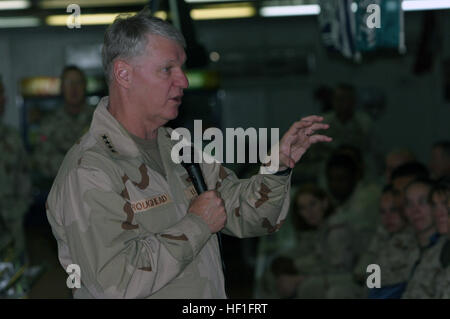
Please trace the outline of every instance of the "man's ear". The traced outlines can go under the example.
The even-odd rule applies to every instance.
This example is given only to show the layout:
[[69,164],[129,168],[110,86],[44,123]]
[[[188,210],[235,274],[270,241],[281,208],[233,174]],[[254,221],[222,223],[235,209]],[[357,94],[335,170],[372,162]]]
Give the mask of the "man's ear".
[[122,60],[116,60],[115,62],[114,60],[113,74],[114,78],[119,85],[125,88],[129,88],[131,87],[132,75],[132,66],[126,62]]

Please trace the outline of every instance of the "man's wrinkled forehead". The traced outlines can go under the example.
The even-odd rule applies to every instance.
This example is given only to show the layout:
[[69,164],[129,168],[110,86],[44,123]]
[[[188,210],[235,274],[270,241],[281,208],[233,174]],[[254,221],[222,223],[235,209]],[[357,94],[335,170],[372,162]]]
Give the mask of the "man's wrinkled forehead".
[[146,53],[151,56],[158,56],[154,53],[160,50],[164,50],[164,56],[160,58],[166,62],[178,62],[184,64],[187,58],[184,48],[177,42],[171,39],[157,35],[151,34],[147,34],[147,40]]

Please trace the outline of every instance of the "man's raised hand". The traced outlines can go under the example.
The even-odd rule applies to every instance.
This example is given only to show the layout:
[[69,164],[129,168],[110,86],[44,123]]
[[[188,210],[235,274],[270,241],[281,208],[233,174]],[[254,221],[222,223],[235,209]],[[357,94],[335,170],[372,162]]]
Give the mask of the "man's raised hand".
[[333,139],[325,135],[315,134],[316,130],[322,130],[330,128],[328,124],[321,123],[324,117],[313,115],[301,119],[301,120],[294,123],[284,135],[280,141],[279,150],[280,171],[289,167],[293,168],[312,144],[319,142],[331,142]]

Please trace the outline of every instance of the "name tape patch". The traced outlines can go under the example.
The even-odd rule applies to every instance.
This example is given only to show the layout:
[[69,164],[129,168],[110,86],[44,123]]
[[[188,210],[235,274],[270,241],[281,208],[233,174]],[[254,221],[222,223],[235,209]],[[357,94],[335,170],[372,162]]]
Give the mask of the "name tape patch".
[[140,213],[150,209],[158,207],[169,203],[172,201],[169,195],[167,194],[163,194],[151,198],[149,199],[145,199],[131,203],[131,207],[134,213]]

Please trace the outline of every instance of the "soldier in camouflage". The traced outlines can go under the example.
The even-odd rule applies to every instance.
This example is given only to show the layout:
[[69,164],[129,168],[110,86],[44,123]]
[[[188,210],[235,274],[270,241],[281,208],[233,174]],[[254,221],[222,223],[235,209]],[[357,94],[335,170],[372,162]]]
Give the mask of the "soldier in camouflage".
[[357,281],[365,285],[367,276],[367,266],[371,264],[376,264],[380,266],[381,272],[381,289],[370,288],[369,298],[399,298],[403,290],[415,263],[419,257],[419,253],[418,244],[413,230],[408,224],[404,217],[403,210],[402,196],[399,191],[395,190],[392,185],[388,185],[383,191],[380,201],[380,207],[381,223],[367,250],[359,259],[357,266],[355,267],[354,274]]
[[82,70],[75,66],[67,66],[63,71],[61,77],[61,93],[65,104],[43,119],[39,129],[33,156],[35,169],[47,180],[53,180],[56,175],[64,157],[67,152],[72,146],[88,129],[91,121],[94,108],[86,104],[85,98],[86,88],[86,78]]
[[351,229],[348,225],[333,217],[333,209],[325,192],[316,186],[305,184],[300,187],[295,197],[293,215],[290,215],[294,226],[296,243],[292,248],[279,254],[272,263],[270,268],[266,271],[265,282],[266,291],[273,294],[267,293],[267,297],[308,299],[313,298],[357,298],[361,296],[361,290],[352,281],[351,271],[355,258],[356,252],[352,244],[353,234]]
[[[29,168],[23,144],[18,132],[13,128],[2,123],[0,125],[0,224],[0,296],[17,297],[19,296],[12,286],[11,279],[20,275],[23,271],[26,260],[25,235],[23,225],[25,215],[31,202],[31,184],[29,176]],[[3,84],[0,77],[0,119],[2,119],[5,108],[6,101]],[[8,287],[12,288],[8,293],[4,291]]]
[[349,154],[337,152],[330,157],[327,162],[326,169],[327,188],[337,212],[332,216],[336,223],[344,223],[352,228],[355,238],[354,243],[358,254],[362,253],[368,246],[372,237],[376,230],[379,219],[377,208],[381,191],[377,184],[367,183],[361,180],[361,175],[360,166],[353,156]]
[[278,231],[286,217],[289,204],[290,170],[313,143],[332,141],[328,136],[314,134],[316,130],[329,128],[320,117],[312,116],[295,123],[282,138],[279,145],[280,164],[279,171],[268,171],[245,180],[238,180],[235,174],[218,163],[200,164],[209,191],[197,196],[192,183],[183,167],[171,159],[171,151],[175,143],[171,138],[171,131],[163,126],[169,121],[177,117],[184,89],[189,86],[182,68],[186,58],[183,37],[174,27],[159,19],[150,17],[145,10],[135,16],[118,18],[106,31],[103,53],[103,60],[109,86],[109,96],[102,99],[97,107],[88,133],[69,151],[62,164],[48,197],[47,216],[58,244],[60,262],[65,269],[70,264],[78,264],[81,271],[81,287],[74,292],[75,298],[226,298],[217,236],[212,236],[219,231],[238,237],[258,236]]
[[[435,219],[434,217],[440,214],[433,213],[432,210],[440,209],[437,202],[438,198],[433,198],[432,185],[428,180],[416,180],[408,185],[406,191],[406,215],[416,232],[420,247],[420,258],[416,263],[402,298],[409,299],[419,299],[437,298],[441,293],[437,291],[439,285],[438,281],[446,280],[440,276],[445,273],[449,263],[450,245],[447,235],[440,232],[444,228],[439,225],[441,223],[448,226],[448,219]],[[431,204],[434,204],[434,209]]]
[[445,299],[450,299],[450,182],[448,178],[442,180],[439,184],[434,187],[430,195],[430,199],[432,206],[433,214],[437,224],[438,231],[443,235],[447,237],[447,240],[442,249],[440,255],[440,260],[441,268],[435,278],[436,298]]

